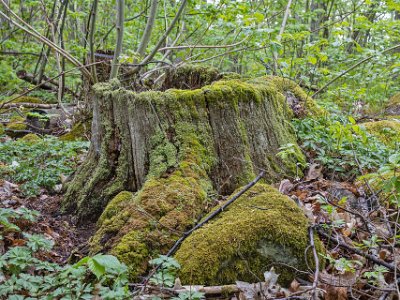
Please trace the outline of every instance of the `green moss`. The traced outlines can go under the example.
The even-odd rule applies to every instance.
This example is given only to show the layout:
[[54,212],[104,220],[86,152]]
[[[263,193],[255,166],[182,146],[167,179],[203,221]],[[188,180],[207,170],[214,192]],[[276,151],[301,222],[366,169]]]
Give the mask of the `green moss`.
[[16,131],[21,130],[25,130],[27,129],[27,125],[25,123],[25,118],[19,116],[15,116],[11,118],[9,123],[7,124],[6,129],[7,129],[11,130],[6,133],[10,135],[11,136],[15,136],[13,132],[14,130]]
[[90,125],[82,123],[79,122],[74,125],[70,131],[60,136],[59,139],[63,141],[78,141],[87,140],[86,135],[90,129]]
[[39,142],[43,141],[42,140],[40,137],[35,134],[30,133],[30,134],[25,135],[25,136],[18,140],[25,142],[26,143],[33,144]]
[[389,105],[400,105],[400,93],[396,93],[396,94],[392,96],[389,100]]
[[221,78],[219,72],[216,68],[208,66],[200,65],[193,65],[187,64],[176,68],[172,68],[167,70],[164,83],[163,85],[163,89],[175,88],[184,89],[194,89],[199,88],[203,86],[208,85],[217,80]]
[[5,134],[5,130],[3,124],[0,123],[0,135],[4,135]]
[[323,109],[316,104],[315,100],[310,97],[302,88],[293,81],[285,78],[273,76],[266,76],[267,80],[271,81],[281,93],[291,92],[299,101],[304,111],[302,116],[320,116],[326,113]]
[[391,97],[385,107],[385,115],[390,116],[395,116],[400,114],[400,93],[397,93]]
[[[210,192],[215,194],[214,187],[224,194],[228,194],[238,187],[249,182],[256,175],[254,166],[268,170],[266,180],[272,181],[286,175],[294,175],[297,159],[304,158],[299,150],[298,158],[283,161],[276,157],[279,148],[287,143],[297,143],[289,122],[290,109],[275,85],[264,78],[258,81],[222,80],[194,90],[182,90],[170,89],[164,92],[157,91],[134,93],[120,88],[117,81],[95,85],[94,89],[103,114],[100,124],[103,139],[98,148],[99,154],[93,152],[76,177],[80,180],[86,180],[85,184],[73,184],[67,196],[83,210],[103,210],[106,202],[113,197],[106,207],[98,222],[98,230],[90,242],[91,252],[110,252],[114,254],[129,266],[132,280],[148,271],[147,261],[160,253],[165,254],[179,237],[187,230],[207,211]],[[131,189],[135,194],[127,192],[118,192]],[[242,263],[237,263],[241,268],[246,269]]]
[[193,134],[193,127],[188,124],[182,123],[175,127],[175,139],[181,141],[179,152],[173,151],[173,157],[171,165],[174,169],[168,173],[159,173],[168,166],[167,149],[171,146],[159,132],[152,138],[159,141],[152,152],[150,157],[157,157],[161,156],[166,160],[161,159],[151,162],[150,172],[147,180],[141,190],[133,196],[128,192],[123,192],[117,195],[107,206],[98,222],[99,228],[91,242],[91,250],[95,252],[105,248],[129,266],[131,279],[135,279],[146,271],[148,267],[147,263],[150,258],[155,256],[159,253],[165,253],[188,227],[193,224],[206,205],[207,199],[207,193],[212,187],[204,168],[208,168],[206,156],[210,155],[207,150],[196,138]]
[[394,147],[400,143],[400,121],[390,120],[382,120],[380,121],[363,123],[363,125],[369,133],[375,136],[385,144],[389,146]]
[[108,204],[106,208],[103,212],[98,221],[98,224],[102,224],[104,221],[113,217],[122,211],[127,204],[133,199],[133,195],[131,192],[123,191],[122,191],[111,200]]
[[[263,272],[267,271],[273,264],[279,275],[279,281],[283,284],[288,284],[294,279],[295,273],[292,268],[286,267],[282,264],[290,265],[300,270],[307,271],[307,266],[304,256],[304,252],[308,246],[307,221],[303,214],[293,201],[268,185],[258,184],[231,205],[215,219],[193,233],[184,242],[176,254],[175,257],[182,266],[179,276],[184,284],[218,285],[233,283],[237,280],[252,282],[256,280],[255,275],[259,278],[263,278]],[[317,251],[323,251],[322,243],[316,239]],[[309,263],[312,267],[312,254],[308,252]]]
[[[11,102],[12,103],[29,103],[42,104],[44,103],[40,98],[27,96],[23,96],[21,97],[20,97]],[[10,101],[6,99],[5,102]],[[11,97],[14,98],[15,96]]]

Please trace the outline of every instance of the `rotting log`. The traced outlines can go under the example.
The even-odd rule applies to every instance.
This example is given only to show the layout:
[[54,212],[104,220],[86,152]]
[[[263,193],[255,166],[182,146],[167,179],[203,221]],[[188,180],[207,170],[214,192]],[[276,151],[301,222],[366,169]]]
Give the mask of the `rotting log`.
[[[64,211],[74,212],[81,222],[97,220],[98,230],[90,242],[91,252],[110,252],[129,265],[132,280],[148,270],[148,259],[162,253],[166,254],[172,246],[212,205],[212,194],[229,195],[236,189],[254,179],[261,169],[265,171],[264,182],[273,182],[285,177],[302,175],[296,164],[304,161],[304,157],[296,143],[296,138],[289,121],[294,115],[286,101],[285,92],[290,91],[313,113],[320,112],[302,90],[292,82],[273,77],[264,77],[251,80],[221,80],[194,90],[169,89],[164,92],[156,91],[137,93],[123,89],[117,80],[93,86],[93,100],[92,142],[88,156],[72,181],[68,185],[63,204]],[[294,145],[294,154],[283,161],[277,156],[280,148],[289,143]]]

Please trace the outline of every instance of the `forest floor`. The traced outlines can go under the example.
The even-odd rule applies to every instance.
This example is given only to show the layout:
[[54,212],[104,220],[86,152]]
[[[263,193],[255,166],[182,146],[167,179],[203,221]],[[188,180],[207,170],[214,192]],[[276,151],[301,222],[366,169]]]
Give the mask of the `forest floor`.
[[[17,185],[4,180],[0,180],[0,202],[2,208],[10,208],[16,210],[23,207],[38,211],[40,215],[37,221],[24,231],[31,234],[41,234],[54,242],[54,246],[52,250],[45,259],[58,264],[64,264],[74,262],[87,255],[86,246],[87,242],[93,233],[95,224],[87,224],[83,226],[76,226],[72,215],[62,214],[60,210],[61,205],[62,195],[53,195],[49,194],[44,190],[40,196],[36,197],[25,197],[19,190]],[[5,237],[11,246],[15,246],[22,242],[12,234]]]
[[[385,299],[390,291],[394,291],[393,280],[393,275],[384,269],[380,271],[375,268],[381,262],[390,264],[400,255],[399,250],[391,245],[389,240],[378,249],[377,245],[369,245],[364,242],[368,240],[368,228],[365,228],[365,219],[359,217],[360,212],[354,211],[341,207],[340,201],[345,197],[358,197],[360,187],[348,182],[340,182],[323,179],[322,169],[312,168],[302,180],[293,183],[288,180],[283,180],[279,187],[280,191],[293,199],[302,208],[312,224],[317,228],[319,224],[332,224],[329,234],[329,241],[325,236],[321,236],[327,250],[327,256],[332,262],[320,273],[317,291],[320,299],[348,299],[348,290],[352,298],[365,299]],[[8,208],[17,209],[23,207],[39,211],[40,215],[38,221],[24,231],[33,234],[41,234],[55,243],[54,248],[42,258],[61,265],[75,262],[88,254],[87,247],[87,242],[94,232],[95,224],[90,224],[83,227],[76,226],[72,216],[61,214],[60,210],[62,195],[52,194],[44,190],[36,197],[24,197],[16,184],[1,179],[0,184],[0,203],[2,208]],[[314,279],[311,271],[308,281],[295,280],[289,288],[282,288],[276,285],[258,285],[241,283],[240,289],[242,294],[242,299],[252,299],[259,289],[264,289],[263,294],[268,296],[259,299],[277,299],[291,297],[287,299],[306,299],[314,293],[312,286]],[[368,216],[368,225],[380,239],[387,233],[388,228],[380,216],[383,212],[375,211]],[[153,286],[149,286],[142,291],[150,298],[155,295],[162,295],[167,298],[176,292],[169,290],[163,290]],[[364,245],[364,249],[369,248],[370,252],[376,248],[375,256],[379,262],[369,260],[367,256],[359,253],[360,245]],[[15,235],[4,236],[8,246],[17,246],[23,242]],[[201,291],[212,294],[206,298],[213,298],[216,287],[212,287],[211,290],[197,286]],[[370,281],[360,275],[370,272],[375,285]],[[332,205],[336,208],[334,212],[327,212],[326,205]],[[4,253],[4,242],[2,246],[1,252]]]
[[[353,180],[335,180],[330,178],[321,166],[310,161],[307,173],[303,178],[295,180],[286,179],[274,186],[297,203],[307,217],[315,235],[319,234],[326,247],[325,258],[326,266],[315,280],[315,270],[309,270],[308,279],[295,279],[289,287],[281,287],[269,279],[262,283],[232,283],[230,295],[225,295],[226,299],[302,299],[307,299],[314,295],[320,299],[395,299],[388,295],[400,295],[395,281],[400,251],[395,239],[387,237],[399,236],[396,231],[400,213],[384,201],[379,204],[379,197],[367,183],[363,184],[357,183]],[[44,260],[62,265],[73,263],[88,255],[88,242],[95,229],[95,224],[87,224],[83,226],[77,226],[72,215],[62,214],[60,208],[63,195],[60,191],[51,191],[41,188],[36,196],[25,196],[22,186],[11,180],[0,179],[0,208],[19,210],[26,208],[40,212],[37,222],[27,224],[18,224],[26,233],[43,235],[54,243],[52,250],[46,253],[40,252]],[[167,298],[176,295],[183,288],[179,286],[171,289],[150,285],[145,287],[133,283],[134,288],[140,287],[142,294],[138,299],[151,298],[155,295]],[[26,242],[18,231],[12,231],[0,241],[0,256],[12,247],[24,245]],[[73,151],[62,150],[61,157],[68,159],[59,168],[63,168],[73,162],[74,169],[83,160],[83,156],[77,149],[82,146],[73,146]],[[221,298],[221,287],[195,287],[200,291],[206,294],[207,298]],[[25,147],[8,137],[1,141],[10,143],[10,153],[21,151],[31,151],[32,143]],[[40,168],[34,158],[26,163],[26,168]],[[39,154],[49,160],[49,153],[40,152]],[[272,271],[266,273],[266,277],[275,278]],[[23,163],[11,160],[7,163],[18,165]],[[53,154],[53,160],[57,162],[57,155]],[[49,167],[44,163],[43,171]],[[14,145],[19,149],[14,151]]]

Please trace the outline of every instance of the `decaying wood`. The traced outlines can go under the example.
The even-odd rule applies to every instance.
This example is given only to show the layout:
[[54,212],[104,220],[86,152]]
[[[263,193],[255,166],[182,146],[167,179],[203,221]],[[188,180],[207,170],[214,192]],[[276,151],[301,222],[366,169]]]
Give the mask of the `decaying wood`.
[[[2,108],[4,109],[13,108],[17,108],[21,107],[30,108],[49,109],[58,108],[59,105],[57,104],[52,104],[34,103],[25,102],[22,102],[18,103],[8,103],[3,105]],[[69,106],[71,107],[76,105],[70,104],[71,105],[66,104],[65,106]]]

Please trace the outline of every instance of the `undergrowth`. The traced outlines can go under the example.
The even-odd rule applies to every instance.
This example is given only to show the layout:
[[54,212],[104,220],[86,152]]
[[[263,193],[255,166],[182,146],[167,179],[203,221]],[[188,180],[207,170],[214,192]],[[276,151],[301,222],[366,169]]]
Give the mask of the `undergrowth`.
[[358,125],[352,117],[346,117],[338,115],[332,115],[330,116],[315,118],[309,118],[293,121],[301,147],[305,150],[312,161],[319,163],[324,166],[326,175],[330,176],[333,179],[346,180],[353,179],[358,176],[368,172],[376,170],[387,162],[389,156],[398,150],[386,145],[374,136],[368,133],[362,125]]
[[32,142],[20,139],[17,141],[10,140],[0,144],[0,177],[5,179],[14,183],[20,184],[20,189],[25,196],[35,196],[39,194],[42,187],[51,191],[56,185],[61,183],[61,175],[68,176],[75,170],[79,162],[79,154],[84,153],[88,147],[88,142],[63,142],[54,137],[45,137],[38,141]]
[[85,257],[75,264],[63,266],[50,262],[48,258],[54,243],[43,235],[33,234],[26,232],[37,220],[39,212],[21,207],[17,209],[7,208],[0,208],[0,241],[6,252],[0,256],[0,298],[13,300],[26,299],[96,299],[127,299],[129,296],[127,267],[114,256],[98,254],[92,257]]

